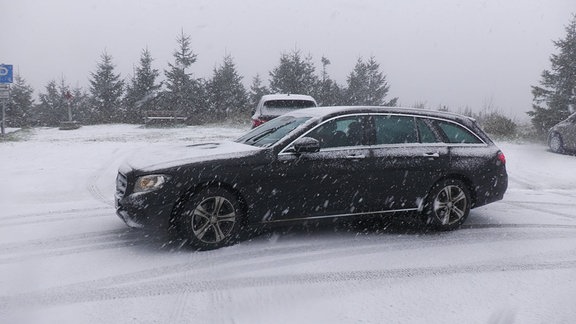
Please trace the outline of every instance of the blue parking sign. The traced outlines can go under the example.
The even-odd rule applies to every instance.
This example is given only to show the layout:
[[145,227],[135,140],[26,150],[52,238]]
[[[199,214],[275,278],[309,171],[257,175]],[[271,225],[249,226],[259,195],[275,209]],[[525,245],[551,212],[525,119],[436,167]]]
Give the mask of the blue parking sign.
[[11,65],[0,64],[0,83],[13,83],[13,66]]

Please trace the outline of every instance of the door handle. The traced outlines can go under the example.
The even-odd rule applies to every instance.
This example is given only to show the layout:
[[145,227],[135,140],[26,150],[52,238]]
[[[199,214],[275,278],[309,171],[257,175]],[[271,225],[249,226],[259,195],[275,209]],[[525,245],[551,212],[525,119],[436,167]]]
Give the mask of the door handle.
[[423,155],[424,157],[435,158],[439,158],[440,156],[438,152],[434,152],[436,153],[424,153]]

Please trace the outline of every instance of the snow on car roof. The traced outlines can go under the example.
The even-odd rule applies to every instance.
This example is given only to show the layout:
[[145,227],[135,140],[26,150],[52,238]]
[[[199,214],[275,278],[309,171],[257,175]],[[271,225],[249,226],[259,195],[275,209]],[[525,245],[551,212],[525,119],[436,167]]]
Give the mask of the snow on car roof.
[[301,109],[288,113],[289,114],[296,117],[300,116],[315,117],[321,117],[326,115],[339,114],[348,112],[353,113],[380,113],[384,112],[391,113],[406,113],[443,118],[463,120],[473,120],[473,118],[455,113],[423,109],[399,107],[373,106],[331,106],[329,107],[318,107]]

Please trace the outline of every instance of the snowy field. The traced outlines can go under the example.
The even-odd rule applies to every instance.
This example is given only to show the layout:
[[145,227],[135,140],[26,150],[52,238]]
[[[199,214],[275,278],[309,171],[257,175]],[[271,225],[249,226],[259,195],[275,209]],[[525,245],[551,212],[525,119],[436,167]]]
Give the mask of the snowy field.
[[129,125],[86,126],[70,132],[52,128],[36,129],[28,133],[26,141],[0,143],[0,323],[394,323],[576,323],[576,156],[552,154],[541,144],[499,143],[507,157],[510,185],[504,200],[472,211],[465,227],[452,233],[425,234],[394,230],[367,231],[299,230],[269,233],[231,247],[205,252],[176,249],[125,226],[114,213],[113,200],[116,171],[122,160],[137,149],[157,145],[237,138],[247,127],[192,127],[169,129],[149,129]]

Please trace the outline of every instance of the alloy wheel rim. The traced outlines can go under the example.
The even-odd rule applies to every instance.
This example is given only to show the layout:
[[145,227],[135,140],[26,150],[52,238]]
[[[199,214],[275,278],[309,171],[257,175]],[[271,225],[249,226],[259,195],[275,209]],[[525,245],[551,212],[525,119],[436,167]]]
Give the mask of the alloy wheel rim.
[[219,243],[228,238],[233,229],[236,222],[237,216],[234,206],[229,200],[224,197],[218,196],[207,198],[200,202],[193,211],[191,223],[193,233],[197,239],[205,243],[214,244]]
[[434,200],[434,214],[441,223],[443,225],[451,225],[458,222],[465,216],[468,204],[467,198],[465,192],[458,186],[450,185],[444,187],[436,196]]

